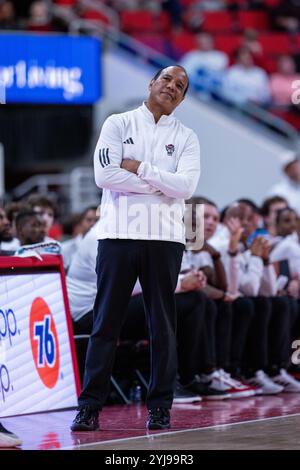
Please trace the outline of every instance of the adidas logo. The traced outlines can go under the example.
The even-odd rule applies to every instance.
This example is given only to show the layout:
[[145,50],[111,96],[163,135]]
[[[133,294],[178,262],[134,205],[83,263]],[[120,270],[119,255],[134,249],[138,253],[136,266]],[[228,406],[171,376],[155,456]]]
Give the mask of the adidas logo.
[[133,140],[131,137],[127,139],[122,143],[127,144],[134,144]]

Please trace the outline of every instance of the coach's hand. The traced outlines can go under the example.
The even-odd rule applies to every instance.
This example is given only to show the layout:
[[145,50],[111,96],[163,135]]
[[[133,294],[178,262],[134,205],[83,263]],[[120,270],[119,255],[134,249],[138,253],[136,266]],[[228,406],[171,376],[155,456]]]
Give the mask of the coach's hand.
[[123,159],[121,164],[121,168],[126,170],[135,174],[137,174],[137,171],[141,163],[141,161],[134,160],[128,159]]

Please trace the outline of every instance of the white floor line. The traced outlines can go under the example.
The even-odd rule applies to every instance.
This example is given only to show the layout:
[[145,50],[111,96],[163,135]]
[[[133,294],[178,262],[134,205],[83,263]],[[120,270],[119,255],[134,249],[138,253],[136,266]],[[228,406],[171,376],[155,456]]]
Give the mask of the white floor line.
[[74,445],[72,446],[63,447],[59,450],[70,450],[85,447],[96,445],[100,445],[99,446],[113,443],[117,443],[139,439],[148,439],[153,440],[162,436],[174,435],[176,434],[193,432],[198,431],[205,431],[210,429],[214,429],[227,427],[258,422],[266,421],[290,417],[300,416],[300,412],[295,414],[290,414],[280,416],[243,421],[232,423],[214,425],[205,427],[197,428],[175,431],[171,431],[154,434],[132,437],[117,439],[113,439],[105,441],[98,441],[85,444]]

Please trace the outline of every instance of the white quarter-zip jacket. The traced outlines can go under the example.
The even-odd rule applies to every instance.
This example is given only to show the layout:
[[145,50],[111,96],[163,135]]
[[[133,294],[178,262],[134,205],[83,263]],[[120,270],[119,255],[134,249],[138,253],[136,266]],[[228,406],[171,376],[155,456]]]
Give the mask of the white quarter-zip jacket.
[[[94,164],[95,180],[98,187],[103,188],[101,207],[101,217],[98,230],[98,239],[112,238],[173,241],[185,244],[185,230],[183,222],[184,208],[184,200],[190,198],[195,191],[200,174],[200,150],[198,138],[192,130],[184,126],[172,115],[163,115],[156,124],[153,115],[144,104],[133,111],[110,116],[103,125],[94,155]],[[137,175],[119,167],[123,159],[131,159],[141,161]]]

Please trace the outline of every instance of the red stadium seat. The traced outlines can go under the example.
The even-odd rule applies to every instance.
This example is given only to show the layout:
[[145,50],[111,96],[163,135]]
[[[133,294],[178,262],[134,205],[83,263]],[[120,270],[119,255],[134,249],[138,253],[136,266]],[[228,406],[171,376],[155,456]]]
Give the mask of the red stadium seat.
[[121,30],[127,33],[142,32],[167,32],[170,28],[170,20],[169,16],[166,12],[162,12],[158,15],[157,15],[145,10],[141,10],[137,11],[125,11],[121,13],[120,18]]
[[271,110],[271,113],[287,122],[295,128],[295,129],[300,130],[300,116],[297,114],[289,111]]
[[233,22],[232,17],[230,13],[225,11],[221,11],[219,12],[204,12],[204,16],[203,29],[205,31],[215,32],[220,31],[230,31],[232,30]]
[[278,6],[278,5],[280,1],[281,0],[264,0],[264,2],[266,5],[267,6],[270,8],[274,8],[274,7]]
[[277,58],[275,57],[268,57],[264,58],[261,65],[263,66],[263,67],[269,74],[274,73],[277,71]]
[[140,31],[149,32],[153,31],[154,29],[153,15],[148,11],[123,11],[120,16],[120,20],[121,30],[128,33],[132,33],[136,31]]
[[156,51],[160,52],[162,54],[166,54],[166,41],[163,36],[157,33],[144,33],[138,32],[140,33],[133,33],[132,37],[147,46],[150,47]]
[[194,4],[196,4],[200,1],[198,0],[181,0],[181,2],[180,2],[183,7],[183,8],[187,8],[193,5]]
[[296,47],[298,54],[300,51],[300,34],[298,34],[295,39],[296,39]]
[[270,26],[269,17],[267,13],[262,11],[239,11],[238,14],[238,20],[240,29],[252,28],[258,30],[266,30],[270,29]]
[[258,39],[262,46],[264,54],[289,54],[291,51],[291,45],[290,40],[287,34],[283,33],[271,33],[267,34],[261,34]]
[[230,12],[224,11],[213,12],[205,11],[195,11],[189,10],[184,16],[184,23],[188,29],[205,31],[210,32],[230,32],[233,28],[233,19]]
[[110,20],[104,13],[97,11],[99,10],[86,9],[81,15],[82,18],[88,20],[101,22],[108,25],[109,23],[110,25]]
[[171,21],[170,17],[168,13],[164,11],[162,11],[158,17],[158,19],[156,16],[156,23],[158,27],[158,31],[165,32],[167,32],[171,30]]
[[28,23],[26,30],[29,31],[37,33],[48,33],[53,31],[53,27],[52,27],[51,23],[50,23],[39,25]]
[[76,5],[77,1],[78,0],[54,0],[54,3],[60,6],[67,7],[72,7]]
[[228,55],[232,55],[239,47],[241,42],[241,36],[239,35],[220,35],[218,34],[214,36],[215,44],[215,48],[228,54]]
[[178,33],[180,34],[173,35],[172,38],[172,43],[173,45],[178,51],[181,55],[186,53],[192,50],[197,48],[197,41],[194,34],[188,33]]

